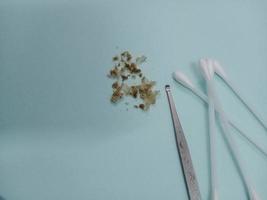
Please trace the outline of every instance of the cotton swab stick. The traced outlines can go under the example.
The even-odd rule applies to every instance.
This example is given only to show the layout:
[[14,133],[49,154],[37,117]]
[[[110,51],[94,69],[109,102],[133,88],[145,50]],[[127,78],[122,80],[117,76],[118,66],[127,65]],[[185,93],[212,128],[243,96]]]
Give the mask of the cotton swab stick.
[[[252,185],[247,173],[246,174],[242,166],[241,159],[237,146],[231,136],[230,131],[229,124],[223,110],[220,102],[218,98],[215,90],[213,86],[214,85],[210,85],[210,91],[215,103],[217,106],[219,113],[220,113],[219,118],[222,128],[225,137],[228,143],[230,149],[236,162],[237,166],[239,170],[248,194],[250,200],[260,200],[260,199],[253,186]],[[201,69],[203,72],[203,74],[210,74],[212,69],[211,70],[210,63],[212,63],[212,60],[206,58],[206,62],[202,60],[201,65]]]
[[228,86],[236,95],[240,100],[247,108],[258,121],[267,132],[267,124],[266,122],[261,115],[258,114],[251,104],[248,103],[248,102],[240,92],[235,85],[228,77],[223,68],[217,60],[213,60],[214,71]]
[[[173,79],[188,89],[194,94],[200,98],[200,99],[206,103],[208,103],[208,99],[206,95],[201,91],[195,87],[191,80],[183,73],[177,70],[177,71],[173,73]],[[234,124],[231,120],[227,119],[230,126],[234,129],[243,137],[250,143],[259,151],[267,157],[267,151],[265,150],[257,144],[239,128]],[[218,113],[217,105],[215,105],[215,109]]]
[[242,167],[241,159],[239,155],[239,150],[238,152],[237,146],[232,138],[230,133],[229,124],[221,107],[221,105],[213,89],[213,96],[215,100],[218,109],[220,113],[220,117],[219,117],[221,124],[225,137],[226,138],[232,153],[237,164],[241,175],[248,193],[249,197],[250,200],[260,200],[253,186],[252,185],[250,180]]
[[212,96],[212,92],[211,88],[213,80],[213,76],[214,72],[213,73],[212,63],[208,61],[206,64],[206,60],[201,60],[201,64],[205,65],[207,64],[210,69],[209,73],[203,73],[204,78],[205,76],[208,94],[208,103],[209,123],[209,132],[210,146],[210,150],[211,170],[211,200],[217,200],[219,199],[218,192],[218,187],[217,174],[216,169],[217,169],[215,153],[215,130],[216,132],[215,125],[215,109],[214,102]]

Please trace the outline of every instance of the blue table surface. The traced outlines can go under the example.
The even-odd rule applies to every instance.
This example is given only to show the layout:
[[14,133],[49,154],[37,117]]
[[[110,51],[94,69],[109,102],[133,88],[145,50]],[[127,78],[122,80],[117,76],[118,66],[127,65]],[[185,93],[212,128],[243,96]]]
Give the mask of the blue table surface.
[[[171,118],[164,89],[165,84],[171,85],[178,113],[186,135],[203,198],[208,199],[210,193],[207,115],[207,106],[187,90],[172,80],[171,73],[177,69],[184,71],[196,84],[199,89],[205,91],[205,85],[197,70],[198,60],[202,57],[211,57],[219,60],[248,101],[267,119],[267,1],[259,0],[228,0],[220,1],[166,0],[147,1],[135,0],[76,0],[1,0],[0,5],[0,194],[5,200],[121,200],[172,200],[176,199],[187,200],[187,195],[175,143]],[[142,112],[124,104],[112,105],[109,101],[112,80],[107,79],[106,74],[112,65],[111,57],[124,50],[129,50],[135,55],[146,55],[148,59],[142,67],[148,78],[157,81],[157,87],[161,92],[156,105],[147,112]],[[220,199],[235,200],[246,199],[245,190],[235,165],[219,128],[216,133],[216,156],[218,164],[219,193]],[[223,82],[216,78],[216,87],[226,112],[246,133],[267,150],[267,135],[265,131],[241,104]],[[267,199],[267,158],[233,131],[232,133],[240,151],[244,167],[262,200]]]

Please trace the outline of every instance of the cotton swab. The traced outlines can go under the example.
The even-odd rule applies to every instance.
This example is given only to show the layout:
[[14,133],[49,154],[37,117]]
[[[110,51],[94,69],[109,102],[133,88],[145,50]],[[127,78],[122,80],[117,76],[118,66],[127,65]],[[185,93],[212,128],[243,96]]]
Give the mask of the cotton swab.
[[211,200],[217,200],[219,199],[218,194],[218,185],[216,169],[217,169],[216,163],[215,150],[215,130],[216,132],[215,125],[215,109],[214,102],[212,96],[211,97],[212,93],[211,87],[213,84],[213,76],[214,72],[213,71],[212,64],[208,59],[206,64],[206,60],[201,60],[201,63],[204,67],[204,65],[208,64],[209,70],[207,74],[206,71],[207,73],[206,69],[203,74],[206,80],[207,89],[208,93],[208,103],[209,123],[209,132],[210,146],[210,150],[211,170]]
[[[200,99],[206,103],[208,103],[208,99],[206,95],[201,91],[195,87],[191,80],[183,73],[177,70],[177,71],[173,73],[173,79],[188,89],[194,94],[200,98]],[[259,151],[267,157],[267,151],[265,150],[257,144],[248,136],[230,120],[228,119],[227,119],[230,126],[234,129],[243,137],[250,143]],[[217,105],[215,105],[215,109],[218,113]]]
[[[207,103],[208,102],[207,97],[206,95],[196,88],[192,82],[186,75],[179,71],[177,71],[173,73],[173,77],[175,81],[176,81],[185,87],[192,91],[192,93],[199,97],[202,100]],[[259,146],[250,138],[242,131],[232,122],[225,117],[227,116],[223,116],[226,118],[224,118],[232,127],[233,128],[239,132],[241,136],[242,136],[246,139],[253,145],[262,153],[266,156],[267,156],[267,155],[266,151]],[[259,196],[258,198],[257,195],[254,189],[252,188],[250,189],[249,190],[251,195],[249,196],[255,197],[254,200],[259,200]],[[220,114],[217,107],[216,102],[215,103],[215,107],[216,111]]]
[[[249,197],[250,200],[260,200],[253,186],[252,185],[250,180],[242,167],[241,158],[239,154],[238,147],[231,136],[230,131],[229,124],[223,110],[220,102],[218,98],[215,90],[211,84],[210,86],[210,91],[215,103],[217,106],[219,113],[220,113],[219,118],[222,128],[225,137],[235,160],[241,176],[248,193]],[[212,60],[208,59],[207,58],[206,62],[201,62],[201,70],[203,70],[203,74],[210,74],[211,70],[210,63],[212,63]]]
[[258,121],[263,127],[267,132],[267,128],[266,121],[262,118],[264,117],[260,116],[252,106],[252,105],[248,103],[248,102],[240,92],[235,85],[228,77],[223,68],[217,60],[213,60],[214,71],[228,86],[236,95],[240,100],[247,108]]

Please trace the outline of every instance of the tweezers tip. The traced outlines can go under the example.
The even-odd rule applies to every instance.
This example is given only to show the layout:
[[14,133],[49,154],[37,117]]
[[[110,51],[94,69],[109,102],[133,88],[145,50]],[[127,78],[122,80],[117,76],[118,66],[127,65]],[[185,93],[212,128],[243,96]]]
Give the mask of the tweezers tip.
[[170,90],[170,85],[165,85],[165,90],[168,91]]

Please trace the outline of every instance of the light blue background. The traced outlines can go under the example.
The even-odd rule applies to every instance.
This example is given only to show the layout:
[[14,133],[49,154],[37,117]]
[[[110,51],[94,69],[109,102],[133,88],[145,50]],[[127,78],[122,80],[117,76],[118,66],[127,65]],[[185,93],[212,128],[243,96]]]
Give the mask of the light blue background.
[[[267,119],[267,2],[262,0],[189,1],[181,0],[134,1],[122,0],[79,0],[75,1],[59,0],[54,1],[28,0],[1,0],[0,6],[0,194],[7,200],[131,200],[187,200],[186,192],[175,144],[171,119],[164,88],[167,83],[171,85],[177,108],[190,148],[203,199],[207,199],[209,194],[209,178],[207,112],[204,104],[184,88],[174,82],[171,78],[171,72],[177,69],[183,70],[194,80],[200,89],[206,89],[196,67],[198,59],[207,56],[217,58],[223,65],[241,91],[262,115]],[[136,55],[145,55],[149,58],[143,68],[150,78],[157,81],[157,88],[161,90],[161,94],[156,105],[149,112],[145,113],[129,108],[128,113],[123,103],[116,106],[111,105],[109,101],[111,81],[105,77],[112,64],[111,59],[113,55],[124,50],[129,50]],[[217,133],[217,152],[220,199],[235,200],[246,199],[244,189],[220,132]],[[267,135],[222,82],[217,79],[216,84],[226,112],[251,136],[267,150]],[[267,159],[239,136],[234,134],[244,161],[244,166],[262,199],[267,199]]]

